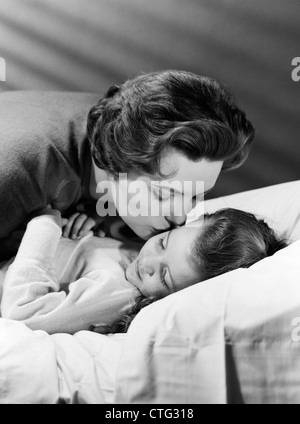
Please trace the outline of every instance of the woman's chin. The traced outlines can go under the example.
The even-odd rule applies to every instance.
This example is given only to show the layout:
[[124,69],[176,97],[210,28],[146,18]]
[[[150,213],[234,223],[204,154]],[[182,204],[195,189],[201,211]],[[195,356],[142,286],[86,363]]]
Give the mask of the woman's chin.
[[131,229],[136,236],[140,239],[146,241],[151,238],[153,234],[153,230],[149,229],[150,230],[145,229],[138,227],[140,228],[133,228],[135,227],[131,228]]
[[128,221],[123,217],[124,222],[128,225],[127,230],[132,232],[131,237],[127,237],[133,239],[135,237],[134,236],[139,238],[145,241],[151,238],[156,232],[155,228],[151,226],[144,224],[146,225],[138,225],[137,226],[135,222]]

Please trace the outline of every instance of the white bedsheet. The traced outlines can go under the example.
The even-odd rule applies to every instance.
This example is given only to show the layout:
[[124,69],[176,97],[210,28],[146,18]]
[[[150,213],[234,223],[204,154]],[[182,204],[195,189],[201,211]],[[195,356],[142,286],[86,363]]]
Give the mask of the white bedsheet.
[[66,334],[49,335],[42,331],[32,331],[20,322],[0,319],[0,403],[21,404],[86,403],[92,404],[107,403],[112,403],[114,399],[115,383],[117,368],[125,335],[106,336],[86,331],[82,331],[73,336]]

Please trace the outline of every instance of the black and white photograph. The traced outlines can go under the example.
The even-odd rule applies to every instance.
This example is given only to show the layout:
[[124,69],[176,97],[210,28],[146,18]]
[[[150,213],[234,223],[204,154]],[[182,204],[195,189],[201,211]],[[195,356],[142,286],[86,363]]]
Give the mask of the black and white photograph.
[[168,419],[194,423],[200,421],[199,404],[300,404],[300,0],[0,0],[0,404],[101,404],[99,419],[141,421]]

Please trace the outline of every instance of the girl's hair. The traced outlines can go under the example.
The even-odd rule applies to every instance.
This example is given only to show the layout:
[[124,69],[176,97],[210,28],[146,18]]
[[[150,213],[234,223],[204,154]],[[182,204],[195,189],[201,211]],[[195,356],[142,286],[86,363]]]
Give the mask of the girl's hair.
[[[199,229],[199,234],[192,245],[188,256],[188,260],[193,269],[199,274],[199,282],[207,280],[236,269],[241,268],[248,268],[259,261],[274,254],[288,245],[285,241],[277,237],[275,233],[264,220],[257,219],[253,214],[233,209],[224,209],[212,214],[204,214],[204,223],[203,227]],[[134,318],[141,309],[159,299],[157,297],[147,298],[139,295],[133,308],[123,320],[116,323],[110,328],[111,332],[126,332]]]
[[234,209],[224,209],[212,214],[206,214],[204,217],[204,225],[200,232],[199,236],[194,242],[189,257],[189,261],[193,269],[199,273],[200,280],[204,281],[239,268],[248,268],[264,258],[274,255],[278,251],[286,247],[287,243],[278,237],[265,221],[259,219],[252,214]]
[[254,129],[244,113],[237,106],[229,89],[224,85],[213,79],[181,71],[166,71],[137,76],[121,85],[111,87],[103,98],[91,110],[88,117],[87,131],[94,160],[97,166],[108,171],[115,176],[135,170],[152,175],[160,172],[160,161],[164,152],[170,149],[175,149],[191,160],[196,161],[204,158],[209,160],[224,161],[223,170],[230,170],[238,167],[247,159],[254,136]]
[[135,300],[135,302],[133,306],[128,312],[122,319],[115,322],[110,326],[109,325],[104,328],[104,333],[126,333],[130,325],[133,320],[142,309],[148,306],[161,298],[153,296],[149,297],[145,297],[144,295],[140,294]]

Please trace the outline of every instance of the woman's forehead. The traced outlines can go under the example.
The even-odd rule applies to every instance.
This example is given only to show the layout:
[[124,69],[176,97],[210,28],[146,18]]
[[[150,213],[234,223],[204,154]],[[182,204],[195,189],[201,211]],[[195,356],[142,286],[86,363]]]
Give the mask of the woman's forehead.
[[[178,152],[173,152],[163,158],[161,162],[161,174],[171,176],[165,180],[169,182],[176,181],[184,182],[187,181],[203,181],[205,184],[205,190],[209,189],[214,186],[223,166],[223,161],[210,161],[206,159],[201,159],[198,161],[192,161]],[[161,182],[163,186],[164,179]]]
[[[129,183],[138,181],[147,184],[148,189],[151,188],[149,187],[167,191],[173,191],[178,194],[182,194],[184,193],[193,197],[203,194],[214,187],[221,171],[223,164],[222,160],[214,162],[206,159],[202,159],[196,162],[187,158],[178,152],[174,152],[164,156],[161,162],[160,170],[161,174],[152,175],[139,173],[136,171],[130,173],[128,177]],[[162,177],[162,175],[166,175],[168,177]]]

